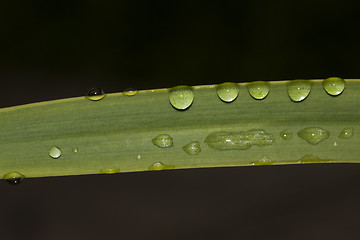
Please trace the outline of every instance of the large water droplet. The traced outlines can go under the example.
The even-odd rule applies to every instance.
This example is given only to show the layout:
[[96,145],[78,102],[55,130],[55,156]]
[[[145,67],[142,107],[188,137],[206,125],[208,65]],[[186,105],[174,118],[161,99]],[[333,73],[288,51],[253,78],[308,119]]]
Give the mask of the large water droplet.
[[229,82],[225,83],[223,83],[216,86],[216,88],[217,94],[220,99],[225,102],[233,102],[238,96],[239,92],[239,88],[238,84]]
[[161,162],[156,162],[147,169],[149,170],[161,170],[174,169],[174,166],[170,165],[166,165]]
[[12,172],[5,174],[3,177],[9,184],[16,185],[20,183],[25,177],[24,175],[18,172]]
[[289,140],[292,139],[293,135],[292,136],[292,131],[287,129],[285,129],[281,131],[280,134],[281,139],[285,140]]
[[194,100],[194,96],[192,88],[188,86],[179,86],[169,89],[169,99],[172,106],[176,109],[180,110],[184,110],[190,107]]
[[60,157],[61,156],[61,152],[60,148],[57,147],[56,146],[52,147],[49,151],[50,158],[51,157],[54,159],[56,159]]
[[263,99],[269,94],[270,88],[268,83],[261,81],[257,81],[255,82],[249,83],[247,86],[249,93],[253,98],[259,100]]
[[103,174],[111,174],[118,173],[120,172],[120,168],[111,168],[107,169],[101,169],[99,172]]
[[98,101],[104,98],[106,94],[104,93],[103,89],[99,88],[93,88],[89,90],[86,95],[86,98],[93,101]]
[[137,94],[139,92],[137,90],[130,88],[125,89],[122,93],[124,95],[129,96],[133,96]]
[[351,138],[354,134],[354,128],[344,128],[341,133],[340,132],[339,138],[346,139]]
[[183,147],[183,150],[190,155],[196,155],[200,153],[201,151],[200,145],[198,141],[193,141]]
[[168,148],[173,146],[173,139],[170,135],[166,134],[162,134],[152,139],[153,144],[161,148]]
[[313,145],[315,145],[322,141],[326,139],[330,136],[330,133],[327,131],[321,128],[315,127],[311,127],[313,128],[306,128],[298,132],[297,136],[305,140],[309,143]]
[[311,88],[311,84],[309,81],[303,80],[295,80],[288,83],[288,94],[292,101],[298,102],[302,101],[310,94]]
[[335,77],[332,77],[325,79],[322,83],[325,91],[330,95],[335,96],[340,95],[343,91],[345,87],[345,81],[341,78]]

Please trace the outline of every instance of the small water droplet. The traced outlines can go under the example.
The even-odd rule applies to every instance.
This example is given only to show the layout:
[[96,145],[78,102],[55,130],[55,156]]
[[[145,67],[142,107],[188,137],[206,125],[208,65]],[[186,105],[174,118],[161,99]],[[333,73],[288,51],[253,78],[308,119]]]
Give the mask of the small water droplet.
[[298,132],[297,136],[305,140],[309,143],[313,145],[315,145],[324,140],[328,138],[329,138],[330,134],[329,132],[321,128],[315,127],[311,127],[313,128],[306,128]]
[[174,166],[168,165],[166,165],[161,162],[156,162],[147,169],[149,170],[153,170],[151,171],[157,170],[161,170],[174,169]]
[[107,169],[101,169],[99,172],[103,174],[111,174],[118,173],[120,172],[120,168],[111,168]]
[[139,154],[137,155],[137,159],[139,159],[140,160],[142,156],[143,155]]
[[183,147],[183,150],[190,155],[196,155],[200,153],[201,151],[200,145],[198,141],[193,141]]
[[169,99],[172,106],[176,109],[180,110],[184,110],[190,107],[192,104],[194,100],[194,96],[192,88],[188,86],[179,86],[169,89]]
[[52,147],[49,151],[50,158],[51,157],[54,159],[56,159],[60,157],[61,156],[61,152],[60,148],[57,147],[56,146]]
[[162,134],[152,139],[153,144],[159,147],[160,148],[168,148],[173,146],[173,139],[170,135],[166,134]]
[[346,139],[351,138],[354,134],[354,128],[344,128],[341,133],[340,132],[339,138]]
[[125,89],[122,93],[124,95],[129,96],[133,96],[137,94],[139,92],[137,90],[130,88]]
[[341,78],[335,77],[331,77],[326,79],[322,82],[324,89],[329,95],[334,96],[340,95],[344,90],[345,86],[345,81]]
[[75,153],[78,153],[79,149],[78,147],[74,147],[73,149],[72,147],[72,151]]
[[292,131],[288,129],[284,129],[284,130],[280,132],[280,135],[281,139],[285,140],[289,140],[292,139],[293,135],[292,136]]
[[223,101],[229,103],[229,102],[233,102],[238,96],[239,92],[239,88],[238,84],[230,82],[225,82],[227,83],[223,83],[216,86],[216,89],[218,97]]
[[310,94],[311,88],[311,84],[309,81],[303,80],[295,80],[288,83],[288,94],[292,101],[298,102],[302,101]]
[[93,88],[89,90],[86,95],[85,98],[93,101],[98,101],[104,98],[106,95],[103,90],[104,89],[98,88]]
[[261,81],[258,81],[250,83],[247,86],[249,94],[255,99],[260,100],[264,99],[269,93],[270,89],[269,84],[265,82]]
[[8,183],[12,185],[16,185],[20,183],[25,177],[24,175],[18,172],[12,172],[5,174],[3,177]]
[[334,142],[334,147],[337,147],[337,142]]

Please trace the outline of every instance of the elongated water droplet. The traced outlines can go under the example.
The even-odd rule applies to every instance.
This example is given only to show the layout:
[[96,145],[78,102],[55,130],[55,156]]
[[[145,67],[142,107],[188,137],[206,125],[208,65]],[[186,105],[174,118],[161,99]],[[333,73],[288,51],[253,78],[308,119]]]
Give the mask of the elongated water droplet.
[[200,153],[201,151],[200,145],[198,141],[193,141],[183,147],[183,150],[190,155],[196,155]]
[[138,158],[140,160],[142,157],[141,153],[140,155],[139,153],[137,156],[137,160]]
[[313,145],[315,145],[324,140],[328,138],[329,138],[330,134],[329,132],[321,128],[315,127],[311,127],[313,128],[306,128],[298,132],[297,136],[305,140],[309,143]]
[[161,162],[156,162],[147,169],[149,170],[161,170],[174,169],[174,166],[170,165],[166,165]]
[[72,151],[75,153],[78,153],[79,149],[78,147],[74,147],[73,149],[72,147]]
[[111,174],[118,173],[120,172],[120,168],[111,168],[107,169],[101,169],[99,172],[103,174]]
[[56,159],[60,157],[61,156],[61,152],[60,148],[57,147],[56,146],[52,147],[49,151],[50,158],[51,157],[54,159]]
[[303,80],[295,80],[288,83],[288,94],[292,101],[298,102],[302,101],[310,94],[311,88],[311,84],[309,81]]
[[168,148],[173,146],[173,139],[170,135],[166,134],[162,134],[152,139],[153,144],[159,147],[160,148]]
[[252,162],[252,165],[270,165],[275,163],[269,158],[265,156],[261,158],[257,161]]
[[137,90],[130,88],[125,89],[122,93],[124,95],[129,96],[133,96],[137,94],[139,92]]
[[216,88],[217,94],[220,99],[225,102],[233,102],[238,96],[239,92],[239,88],[238,84],[229,82],[228,82],[217,85]]
[[9,184],[16,185],[20,183],[25,177],[24,175],[18,172],[12,172],[5,174],[3,177]]
[[184,110],[190,107],[192,104],[194,100],[194,96],[192,88],[188,86],[179,86],[169,89],[169,99],[172,106],[176,109],[180,110]]
[[209,134],[206,138],[204,142],[208,144],[212,148],[216,150],[242,150],[247,149],[254,145],[260,146],[261,147],[267,145],[271,145],[275,141],[275,137],[271,134],[264,131],[260,129],[254,129],[254,130],[238,132],[216,132]]
[[261,81],[258,81],[250,83],[247,86],[249,94],[255,99],[260,100],[264,99],[269,93],[270,89],[269,84],[265,82]]
[[326,79],[322,82],[324,89],[329,95],[334,96],[340,95],[344,90],[345,86],[345,81],[341,78],[335,77],[331,77]]
[[344,128],[341,133],[340,132],[339,138],[346,139],[351,138],[354,134],[354,128]]
[[103,89],[99,88],[93,88],[91,89],[87,92],[87,93],[85,98],[93,101],[98,101],[104,98],[106,94],[104,93]]
[[292,136],[292,131],[287,129],[284,129],[284,130],[280,132],[280,135],[281,139],[285,140],[289,140],[292,139],[293,135]]

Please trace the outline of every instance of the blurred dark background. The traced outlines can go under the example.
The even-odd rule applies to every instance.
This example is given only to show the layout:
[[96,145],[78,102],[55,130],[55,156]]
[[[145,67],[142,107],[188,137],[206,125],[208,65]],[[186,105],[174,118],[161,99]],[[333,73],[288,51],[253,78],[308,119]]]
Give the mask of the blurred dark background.
[[[87,1],[26,1],[0,1],[0,78],[1,82],[0,107],[85,95],[88,89],[94,86],[102,87],[106,92],[118,92],[130,87],[140,89],[171,87],[179,84],[192,85],[212,84],[228,81],[241,82],[259,80],[275,80],[337,76],[345,78],[360,78],[360,13],[357,1],[310,0],[288,1],[115,1],[108,0]],[[5,181],[0,184],[0,236],[5,239],[100,239],[114,237],[118,239],[335,239],[359,239],[360,233],[358,225],[360,194],[357,190],[360,185],[360,165],[327,165],[316,165],[201,169],[85,176],[27,179],[18,186],[10,186]]]

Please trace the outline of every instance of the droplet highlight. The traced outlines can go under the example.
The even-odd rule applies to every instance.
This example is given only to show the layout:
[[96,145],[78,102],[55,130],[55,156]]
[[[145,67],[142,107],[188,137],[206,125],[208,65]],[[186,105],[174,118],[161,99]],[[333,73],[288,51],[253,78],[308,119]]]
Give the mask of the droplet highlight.
[[341,94],[344,90],[345,86],[345,82],[342,78],[336,77],[331,77],[326,79],[322,82],[324,90],[330,95],[333,96],[337,96]]
[[16,185],[20,183],[25,177],[24,175],[18,172],[12,172],[5,174],[3,177],[8,183],[12,185]]
[[125,89],[122,93],[123,95],[128,96],[133,96],[137,94],[139,92],[137,90],[130,88]]
[[86,95],[85,98],[90,100],[93,101],[98,101],[104,98],[106,95],[103,90],[104,89],[98,88],[93,88],[89,90]]
[[280,134],[280,138],[284,140],[289,140],[293,138],[293,136],[292,131],[288,129],[285,129],[281,131]]
[[174,169],[175,167],[171,165],[166,165],[161,162],[156,162],[148,168],[148,170],[155,171],[159,170],[163,170]]
[[310,93],[311,89],[311,84],[309,81],[303,80],[295,80],[288,83],[288,94],[291,100],[297,102],[299,102],[305,100]]
[[62,152],[61,152],[60,148],[59,148],[55,146],[56,147],[53,147],[49,150],[49,154],[51,158],[56,159],[58,159],[60,157]]
[[200,153],[201,151],[200,145],[198,141],[193,141],[183,147],[183,150],[190,155],[196,155]]
[[176,86],[178,87],[171,88],[169,91],[169,100],[172,106],[176,109],[180,110],[184,110],[190,107],[192,104],[194,100],[194,97],[193,90],[191,87],[187,86]]
[[239,93],[239,85],[235,83],[229,82],[225,82],[227,83],[223,83],[216,86],[216,89],[218,97],[224,102],[228,102],[226,103],[232,102],[238,97]]
[[344,128],[341,133],[340,132],[339,138],[343,139],[347,139],[351,138],[354,134],[354,128]]
[[313,145],[315,145],[328,138],[329,138],[330,134],[328,131],[318,127],[313,127],[309,128],[306,128],[298,132],[297,136],[305,140],[309,143]]
[[254,130],[238,132],[215,132],[208,135],[204,141],[211,148],[218,150],[242,150],[247,149],[254,145],[256,145],[260,147],[273,144],[275,140],[275,138],[272,134],[268,133],[263,130],[259,129],[254,129]]
[[173,139],[170,135],[166,134],[161,134],[156,137],[152,139],[153,144],[158,147],[161,148],[168,148],[173,146]]
[[99,172],[103,174],[111,174],[118,173],[120,172],[120,168],[111,168],[107,169],[101,169]]
[[138,153],[137,158],[139,161],[142,157],[142,155],[140,154],[139,155]]
[[255,99],[257,100],[261,100],[265,98],[269,93],[270,89],[270,84],[262,81],[257,81],[255,82],[249,83],[247,86],[249,94]]

